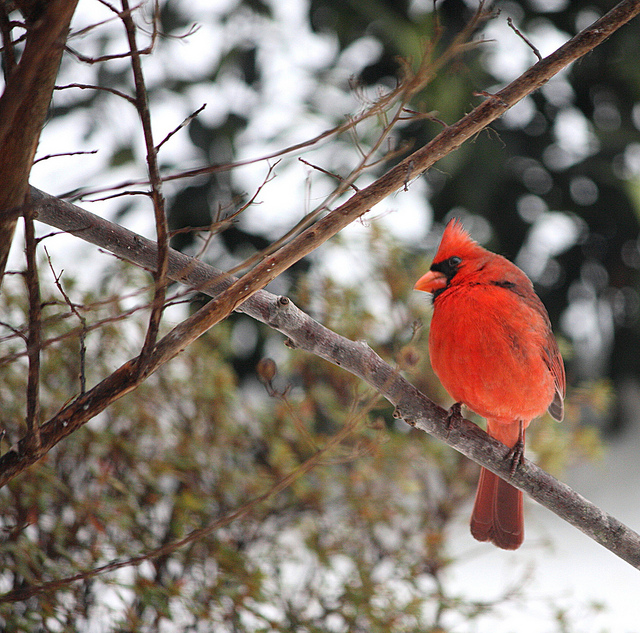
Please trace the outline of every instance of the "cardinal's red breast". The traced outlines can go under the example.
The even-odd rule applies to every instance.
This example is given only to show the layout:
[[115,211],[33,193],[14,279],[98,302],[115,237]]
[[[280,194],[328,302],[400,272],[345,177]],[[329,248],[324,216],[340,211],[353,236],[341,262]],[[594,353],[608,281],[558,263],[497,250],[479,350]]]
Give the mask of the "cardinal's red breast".
[[[562,419],[565,388],[564,368],[547,313],[527,276],[510,261],[483,248],[470,238],[458,221],[452,220],[447,226],[430,271],[417,282],[415,288],[433,294],[434,309],[429,336],[429,348],[432,367],[451,397],[487,419],[489,434],[512,447],[528,423],[548,410],[558,420]],[[485,540],[492,540],[501,547],[514,548],[521,544],[523,529],[518,536],[500,536],[500,526],[491,526],[491,514],[499,524],[499,513],[493,507],[503,498],[505,504],[522,506],[521,495],[506,484],[498,486],[490,472],[482,476],[477,502],[488,507],[473,510],[490,516]],[[515,508],[512,512],[520,523],[522,511]]]

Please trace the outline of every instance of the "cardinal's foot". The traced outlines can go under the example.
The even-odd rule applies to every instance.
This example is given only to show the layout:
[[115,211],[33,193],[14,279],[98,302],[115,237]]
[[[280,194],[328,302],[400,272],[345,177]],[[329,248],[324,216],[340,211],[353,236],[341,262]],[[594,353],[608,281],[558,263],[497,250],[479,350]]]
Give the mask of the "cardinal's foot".
[[516,471],[519,466],[523,463],[524,455],[524,439],[519,439],[516,443],[511,449],[507,455],[507,459],[510,460],[510,474],[513,475]]
[[462,404],[461,402],[457,402],[452,405],[448,411],[446,419],[447,436],[449,435],[452,429],[459,426],[463,418],[461,412]]

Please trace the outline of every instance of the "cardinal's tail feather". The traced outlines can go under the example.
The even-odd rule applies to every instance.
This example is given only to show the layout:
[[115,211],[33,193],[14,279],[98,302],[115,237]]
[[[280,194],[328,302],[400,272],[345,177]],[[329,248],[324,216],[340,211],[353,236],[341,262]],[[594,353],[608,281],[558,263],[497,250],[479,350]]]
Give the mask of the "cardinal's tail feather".
[[487,469],[482,467],[471,520],[471,532],[473,537],[480,541],[490,541],[502,549],[513,550],[519,548],[524,538],[523,495],[521,491],[509,484]]

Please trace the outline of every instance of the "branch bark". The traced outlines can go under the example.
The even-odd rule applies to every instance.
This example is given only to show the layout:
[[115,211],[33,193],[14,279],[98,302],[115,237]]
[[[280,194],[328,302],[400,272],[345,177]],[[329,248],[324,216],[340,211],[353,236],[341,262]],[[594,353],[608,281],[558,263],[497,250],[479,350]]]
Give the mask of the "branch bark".
[[[45,121],[70,22],[78,0],[52,0],[46,3],[22,0],[19,5],[25,16],[27,25],[27,42],[19,63],[10,70],[4,92],[0,98],[0,171],[2,183],[0,190],[0,284],[3,276],[17,220],[22,211],[28,189],[29,177],[41,130]],[[4,41],[5,48],[13,53],[11,42]]]
[[[155,289],[153,303],[147,331],[140,356],[140,370],[151,354],[156,343],[166,298],[166,277],[168,242],[168,229],[162,183],[158,161],[158,151],[153,139],[151,115],[141,59],[141,52],[137,45],[137,31],[131,12],[128,0],[122,0],[123,11],[121,18],[125,27],[131,53],[131,62],[136,92],[136,106],[142,126],[147,154],[147,164],[151,186],[150,197],[153,203],[158,245],[157,255],[158,262],[154,272]],[[155,15],[151,49],[156,37],[156,23],[159,17]]]
[[[488,435],[475,424],[465,419],[457,426],[448,428],[447,411],[428,399],[363,342],[354,342],[323,326],[294,305],[288,298],[260,290],[239,306],[238,310],[280,332],[288,338],[289,345],[316,355],[350,372],[367,382],[396,407],[396,415],[412,426],[436,437],[482,466],[490,469],[633,566],[640,570],[640,535],[531,462],[526,459],[512,476],[508,448]],[[157,263],[157,248],[154,242],[70,204],[32,188],[31,195],[37,219],[49,225],[77,236],[145,269],[152,270]],[[168,277],[212,296],[216,295],[234,283],[225,273],[170,248],[168,255]],[[4,484],[16,468],[22,471],[19,450],[0,457],[0,485]],[[42,427],[42,442],[48,442],[57,436],[56,427],[61,423],[60,414]]]

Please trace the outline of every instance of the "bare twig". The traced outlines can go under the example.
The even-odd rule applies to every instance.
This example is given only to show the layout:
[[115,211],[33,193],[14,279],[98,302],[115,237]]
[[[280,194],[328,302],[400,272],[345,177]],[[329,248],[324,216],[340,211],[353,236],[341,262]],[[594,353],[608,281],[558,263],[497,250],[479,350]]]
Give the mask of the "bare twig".
[[[158,245],[158,261],[154,273],[155,286],[153,303],[147,331],[139,359],[141,370],[155,348],[166,297],[166,280],[168,249],[168,228],[165,209],[165,201],[162,191],[162,184],[157,157],[157,150],[153,138],[150,110],[141,61],[141,54],[136,43],[136,29],[129,6],[128,0],[122,0],[123,12],[121,16],[126,31],[131,54],[131,61],[136,91],[136,106],[141,121],[147,153],[147,162],[155,220]],[[155,26],[159,9],[156,2],[154,8],[154,30],[149,48],[149,52],[155,43],[156,31]]]
[[438,123],[441,127],[446,128],[448,124],[436,116],[436,112],[418,112],[405,107],[404,110],[408,115],[407,117],[401,117],[401,120],[418,120],[423,119],[431,121]]
[[[248,208],[254,204],[263,188],[275,177],[274,172],[279,160],[274,164],[269,166],[268,172],[262,182],[256,189],[251,197],[234,211],[229,213],[223,217],[223,207],[218,209],[214,221],[207,227],[198,228],[196,227],[184,227],[170,233],[171,237],[178,234],[186,232],[192,232],[207,233],[195,257],[200,258],[206,251],[210,243],[214,236],[222,232],[230,227],[236,218]],[[236,268],[240,268],[245,264],[241,264],[239,267],[235,267],[228,271],[226,275],[233,274]],[[255,261],[259,261],[261,255],[257,252]]]
[[46,247],[44,248],[48,260],[49,266],[54,278],[54,281],[58,289],[72,313],[77,317],[81,324],[79,336],[80,350],[80,372],[79,374],[81,394],[86,392],[86,346],[85,341],[88,330],[87,321],[83,315],[78,311],[77,307],[70,299],[64,289],[60,280],[62,275],[63,270],[57,275]]
[[0,3],[0,31],[2,35],[3,49],[3,67],[5,83],[17,64],[14,47],[14,43],[12,40],[12,28],[6,8],[5,3]]
[[[132,55],[131,50],[122,53],[105,55],[97,57],[91,57],[83,55],[66,44],[65,49],[73,55],[80,61],[91,65],[117,59],[129,58]],[[98,1],[114,13],[114,17],[103,22],[92,25],[79,33],[82,33],[96,27],[118,18],[122,20],[130,18],[132,13],[142,6],[142,2],[131,7],[127,7],[124,11],[120,11],[112,4],[103,0]],[[155,37],[148,48],[139,50],[139,54],[144,55],[148,54],[152,51]]]
[[178,132],[182,129],[198,116],[206,107],[206,103],[199,108],[187,117],[159,143],[156,147],[156,152],[158,152],[163,145]]
[[134,105],[136,104],[135,98],[116,89],[102,86],[88,84],[74,83],[60,86],[55,86],[54,90],[63,90],[75,88],[83,90],[88,89],[110,93],[123,99]]
[[511,17],[507,17],[507,23],[511,28],[531,49],[539,61],[541,61],[542,57],[539,51],[521,31],[515,26]]
[[67,45],[64,49],[82,62],[90,65],[118,59],[123,59],[131,57],[131,52],[129,51],[121,53],[117,53],[93,57],[86,56]]
[[151,197],[151,193],[147,190],[127,190],[124,191],[91,199],[90,202],[94,202],[110,200],[112,199],[130,196],[142,196]]
[[[367,116],[379,115],[386,119],[387,110],[395,105],[395,110],[391,119],[387,121],[380,135],[369,149],[361,152],[362,158],[347,177],[341,178],[339,186],[319,205],[312,211],[308,213],[295,225],[266,249],[250,257],[229,271],[230,274],[236,274],[247,269],[290,242],[303,231],[309,228],[329,207],[338,198],[351,187],[358,191],[353,182],[364,170],[376,165],[379,161],[372,161],[372,157],[378,152],[383,143],[387,140],[398,121],[402,119],[408,103],[413,96],[427,85],[444,65],[468,48],[466,41],[478,26],[488,15],[484,10],[484,2],[481,2],[475,16],[469,23],[454,39],[444,52],[434,61],[431,56],[435,44],[430,44],[425,51],[418,70],[412,74],[409,67],[405,65],[405,78],[396,89],[373,104],[367,112]],[[412,172],[408,171],[404,183],[405,190]],[[355,128],[355,119],[354,124],[347,129],[354,134]],[[389,153],[384,158],[390,158]],[[476,46],[474,42],[469,46]]]
[[[344,178],[339,175],[329,171],[317,165],[311,163],[300,157],[298,160],[309,167],[326,175],[341,182],[344,182]],[[350,187],[356,192],[360,189],[353,183],[350,183]]]
[[[262,190],[275,176],[274,172],[279,162],[278,160],[275,164],[269,166],[268,171],[262,182],[256,189],[252,196],[235,210],[223,216],[223,210],[226,207],[219,207],[216,213],[214,220],[210,225],[202,227],[185,227],[170,232],[170,237],[184,233],[206,233],[206,237],[196,254],[196,258],[201,257],[205,252],[214,236],[229,228],[237,217],[248,208],[256,203],[257,198]],[[261,254],[257,253],[255,261],[259,261]],[[227,274],[233,274],[235,270],[234,266]],[[245,264],[241,264],[239,268]]]
[[34,165],[40,162],[48,159],[61,157],[68,156],[80,155],[93,154],[97,154],[99,150],[87,150],[83,151],[79,151],[67,152],[46,155],[37,159],[33,161],[33,165]]
[[9,339],[15,337],[20,338],[26,343],[27,341],[27,335],[21,330],[4,321],[0,321],[0,326],[7,328],[11,333],[12,331],[13,337],[9,336],[0,338],[0,342],[6,339]]

